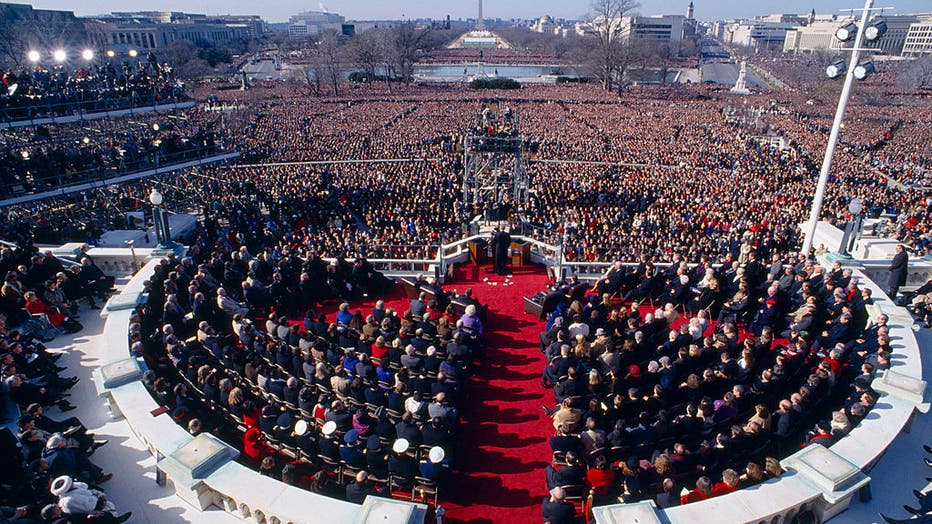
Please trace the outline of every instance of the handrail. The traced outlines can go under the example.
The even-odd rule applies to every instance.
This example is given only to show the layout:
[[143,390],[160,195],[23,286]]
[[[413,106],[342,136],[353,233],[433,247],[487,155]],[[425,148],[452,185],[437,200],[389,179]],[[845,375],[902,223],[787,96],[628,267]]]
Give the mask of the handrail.
[[0,206],[5,206],[25,203],[33,201],[62,196],[72,193],[120,183],[197,166],[234,159],[241,155],[237,152],[225,152],[221,150],[217,150],[214,155],[202,157],[174,164],[157,166],[147,170],[143,170],[110,178],[103,178],[76,184],[42,192],[13,197],[0,200]]
[[[183,161],[210,157],[223,152],[219,144],[212,146],[198,146],[169,153],[164,152],[160,146],[153,150],[144,152],[138,156],[120,162],[81,171],[50,173],[44,176],[33,173],[32,185],[54,188],[68,187],[69,183],[64,179],[74,180],[79,182],[90,182],[118,175],[155,168]],[[10,182],[0,185],[0,194],[5,195],[16,196],[29,193],[26,186],[31,182],[23,181]],[[38,187],[39,191],[45,188]]]
[[124,110],[189,102],[188,98],[182,93],[178,94],[166,94],[153,91],[142,96],[133,93],[128,96],[98,98],[93,100],[61,102],[56,104],[12,105],[6,105],[0,104],[0,127],[20,127],[38,124],[45,120],[52,122],[58,122],[63,118],[76,117],[80,120],[82,115]]

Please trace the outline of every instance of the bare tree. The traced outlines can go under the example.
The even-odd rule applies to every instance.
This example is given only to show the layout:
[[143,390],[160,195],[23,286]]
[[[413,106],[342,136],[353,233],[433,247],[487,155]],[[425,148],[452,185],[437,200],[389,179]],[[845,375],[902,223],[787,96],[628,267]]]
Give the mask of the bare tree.
[[391,32],[391,41],[396,73],[403,81],[410,82],[413,78],[413,66],[416,59],[418,51],[421,47],[426,36],[430,31],[430,27],[419,28],[412,22],[406,21],[397,25]]
[[342,64],[342,50],[340,46],[339,33],[334,29],[327,29],[322,32],[317,43],[317,58],[324,71],[324,73],[331,86],[333,96],[337,96],[340,82],[343,71]]
[[649,57],[653,65],[659,69],[659,80],[661,84],[665,84],[668,72],[675,62],[675,58],[668,42],[659,40],[651,42],[649,50]]
[[624,33],[625,29],[622,18],[639,6],[635,0],[594,0],[591,6],[592,12],[588,19],[593,33],[595,45],[590,57],[593,62],[596,75],[602,83],[603,89],[611,92],[618,72],[619,62],[624,48],[627,44],[627,37]]
[[322,63],[316,55],[312,57],[309,65],[301,69],[311,93],[316,97],[320,97],[322,93],[321,80],[324,76],[324,68]]
[[370,83],[375,80],[378,66],[383,62],[382,53],[379,36],[374,29],[358,34],[354,37],[349,46],[351,55],[356,65],[361,68]]
[[914,60],[902,73],[898,75],[897,82],[900,86],[913,90],[932,90],[932,56],[926,55]]

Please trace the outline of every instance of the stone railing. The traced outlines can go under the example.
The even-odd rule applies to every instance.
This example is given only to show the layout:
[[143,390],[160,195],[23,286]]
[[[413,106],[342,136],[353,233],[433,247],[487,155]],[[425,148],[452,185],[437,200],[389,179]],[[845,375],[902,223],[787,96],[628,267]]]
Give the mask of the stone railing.
[[193,507],[203,511],[215,506],[256,524],[316,524],[351,523],[422,524],[426,515],[426,505],[370,496],[361,505],[327,497],[294,487],[265,476],[235,461],[240,452],[208,433],[192,437],[166,414],[153,416],[152,412],[159,407],[141,381],[145,365],[141,358],[132,357],[129,350],[128,328],[133,309],[144,299],[143,284],[153,273],[158,260],[151,260],[134,276],[118,295],[111,297],[101,314],[106,320],[99,357],[102,364],[95,372],[94,379],[99,395],[105,399],[114,418],[123,418],[134,433],[157,459],[157,479],[170,479],[178,496]]
[[927,384],[922,379],[922,367],[918,344],[912,328],[913,320],[903,308],[896,307],[876,283],[868,279],[861,270],[855,269],[853,275],[859,279],[860,286],[872,289],[875,304],[869,308],[872,322],[881,314],[887,314],[893,353],[890,369],[873,381],[872,387],[880,393],[879,400],[864,419],[846,436],[830,447],[810,446],[781,461],[786,473],[779,478],[729,494],[686,505],[660,510],[651,502],[612,505],[592,508],[596,524],[613,524],[627,522],[682,524],[737,522],[761,524],[778,524],[789,522],[803,511],[813,511],[821,523],[846,510],[853,496],[860,491],[868,497],[869,472],[901,432],[909,432],[912,421],[917,412],[925,413],[929,410]]

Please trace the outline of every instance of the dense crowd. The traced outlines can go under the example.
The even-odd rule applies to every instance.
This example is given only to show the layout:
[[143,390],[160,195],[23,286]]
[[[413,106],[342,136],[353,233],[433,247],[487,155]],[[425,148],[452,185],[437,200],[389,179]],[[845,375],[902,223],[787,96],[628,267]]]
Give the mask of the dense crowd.
[[[541,349],[548,361],[541,382],[553,391],[556,407],[544,409],[553,419],[555,434],[550,440],[554,463],[546,468],[546,482],[553,495],[543,506],[544,516],[553,524],[573,522],[575,508],[565,500],[569,495],[585,498],[591,494],[596,504],[654,499],[661,508],[702,500],[752,485],[781,474],[776,457],[801,446],[819,444],[827,446],[846,435],[867,414],[879,396],[870,388],[871,380],[891,364],[890,338],[884,314],[869,324],[866,306],[871,303],[870,290],[860,288],[850,271],[837,266],[824,268],[802,257],[762,259],[752,250],[744,261],[734,260],[715,270],[708,262],[690,268],[678,258],[667,268],[645,263],[630,271],[616,263],[594,285],[587,299],[560,301],[541,336]],[[570,294],[577,282],[571,281],[550,290],[559,295]]]
[[238,223],[225,228],[204,227],[186,258],[165,260],[146,283],[147,300],[131,318],[130,342],[133,352],[146,358],[151,370],[143,379],[154,395],[193,435],[207,431],[241,441],[244,460],[262,473],[315,492],[342,496],[359,504],[368,495],[388,495],[391,490],[434,489],[447,483],[457,449],[460,406],[468,378],[481,349],[483,307],[470,295],[450,296],[430,278],[413,283],[417,290],[406,311],[394,311],[379,301],[371,311],[352,311],[345,301],[332,317],[321,312],[327,301],[379,296],[393,285],[363,259],[326,264],[311,252],[305,259],[301,239],[290,237],[237,237]]
[[60,64],[49,68],[40,65],[18,71],[10,70],[2,73],[2,84],[4,89],[0,91],[0,121],[13,121],[27,119],[68,116],[80,112],[91,112],[144,106],[185,100],[185,95],[182,84],[174,76],[172,68],[167,64],[160,64],[152,52],[145,57],[120,63],[104,57],[97,62],[74,70]]
[[[764,128],[785,138],[782,151],[756,141],[754,131],[726,118],[730,99],[708,97],[701,86],[633,87],[620,99],[607,98],[596,86],[529,86],[500,102],[520,118],[520,133],[534,146],[525,158],[532,176],[531,205],[518,211],[524,220],[548,230],[554,243],[562,243],[569,261],[639,260],[644,256],[669,262],[676,253],[695,263],[704,255],[717,262],[750,246],[786,253],[797,247],[800,235],[796,225],[806,219],[831,115],[828,103],[808,104],[807,94],[794,91],[778,93],[778,98],[750,97],[747,103],[760,108]],[[386,256],[432,257],[440,238],[453,239],[465,218],[480,214],[462,202],[463,153],[460,143],[484,105],[480,95],[460,86],[385,86],[378,83],[329,99],[312,100],[281,87],[216,93],[218,103],[230,102],[237,108],[227,119],[231,146],[243,153],[249,166],[201,171],[217,181],[202,193],[202,203],[227,216],[233,208],[257,220],[260,209],[270,208],[279,231],[304,234],[305,226],[321,235],[317,250],[332,255],[348,234],[348,252],[362,250],[371,258]],[[922,101],[899,94],[888,107],[857,104],[852,109],[835,159],[823,217],[840,225],[847,220],[847,204],[855,195],[863,200],[872,216],[891,216],[890,231],[921,255],[928,245],[928,206],[922,192],[903,186],[923,184],[929,137],[921,108]],[[317,165],[257,166],[261,162],[323,162]],[[194,120],[210,117],[217,122],[217,112],[199,111]],[[185,188],[185,174],[171,182]]]
[[[463,136],[470,133],[486,96],[461,87],[375,84],[326,99],[310,99],[286,86],[217,92],[215,101],[162,129],[126,130],[114,141],[87,139],[81,126],[58,126],[46,136],[34,129],[4,132],[3,184],[32,191],[81,180],[81,172],[106,172],[190,147],[214,147],[211,129],[221,126],[245,162],[168,174],[157,179],[1,209],[0,235],[22,247],[0,253],[4,395],[27,413],[20,421],[22,451],[5,436],[3,484],[21,487],[2,501],[31,514],[73,510],[68,493],[92,502],[101,519],[121,519],[95,486],[109,478],[86,458],[98,444],[76,419],[54,424],[42,416],[42,405],[71,409],[64,396],[75,380],[63,378],[41,341],[81,327],[76,316],[83,300],[92,308],[112,285],[88,257],[73,268],[28,247],[39,238],[95,242],[104,231],[125,226],[124,211],[144,208],[149,187],[157,185],[174,211],[197,211],[203,217],[186,258],[165,260],[147,284],[147,300],[132,318],[130,346],[151,365],[145,384],[193,434],[208,431],[241,441],[245,459],[264,473],[312,490],[333,494],[335,479],[350,501],[418,482],[417,475],[443,485],[457,451],[458,401],[480,346],[481,308],[472,297],[447,297],[435,283],[423,280],[407,311],[352,311],[346,304],[330,319],[321,304],[379,295],[389,286],[369,258],[434,259],[439,245],[465,236],[465,221],[477,213],[462,201]],[[633,272],[614,264],[587,300],[569,301],[552,316],[540,344],[549,361],[541,381],[554,390],[554,464],[545,471],[552,498],[543,505],[554,523],[569,513],[565,498],[591,493],[598,502],[655,498],[661,507],[708,498],[780,474],[772,458],[800,444],[831,443],[855,426],[877,400],[869,379],[889,365],[889,340],[884,316],[868,326],[869,293],[841,268],[826,269],[795,253],[827,137],[832,105],[811,93],[812,81],[803,76],[795,90],[744,99],[760,109],[761,126],[726,118],[735,101],[700,86],[637,87],[615,97],[589,85],[528,86],[499,102],[518,117],[532,176],[531,203],[512,217],[539,227],[570,261],[640,262]],[[871,215],[894,217],[893,233],[920,254],[929,247],[929,205],[922,192],[931,139],[924,99],[898,93],[885,106],[854,100],[834,163],[823,217],[840,225],[853,196],[863,199]],[[178,96],[170,70],[151,57],[134,65],[105,65],[74,73],[41,70],[4,76],[6,108]],[[763,145],[753,136],[763,128],[782,136],[784,149]]]
[[2,368],[0,403],[4,418],[11,417],[15,422],[16,434],[4,426],[0,433],[0,516],[4,521],[21,523],[94,521],[102,524],[123,522],[131,518],[131,513],[119,514],[100,486],[113,477],[88,458],[108,441],[97,439],[78,418],[55,416],[76,409],[68,400],[69,392],[79,378],[62,376],[66,369],[56,363],[64,353],[48,351],[44,344],[64,333],[72,333],[81,330],[78,314],[84,301],[93,309],[99,309],[95,301],[103,299],[112,291],[113,279],[105,276],[89,257],[83,257],[81,264],[64,263],[49,252],[42,253],[30,248],[4,248],[0,253],[0,274],[4,277],[0,292],[0,360]]
[[164,115],[165,119],[161,125],[132,124],[132,118],[124,118],[107,121],[109,129],[88,127],[86,123],[57,126],[51,132],[48,127],[5,129],[0,137],[0,196],[14,196],[26,193],[39,192],[80,183],[100,180],[119,175],[204,157],[216,151],[218,145],[214,129],[181,119],[170,120]]

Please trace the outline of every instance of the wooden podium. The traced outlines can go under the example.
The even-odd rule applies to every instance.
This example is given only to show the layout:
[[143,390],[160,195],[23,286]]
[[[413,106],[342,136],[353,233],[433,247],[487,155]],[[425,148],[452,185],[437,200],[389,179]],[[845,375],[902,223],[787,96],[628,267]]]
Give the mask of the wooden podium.
[[525,241],[521,241],[519,242],[512,242],[510,246],[511,260],[512,265],[517,267],[529,265],[531,261],[530,256],[530,243]]
[[471,240],[467,243],[470,256],[470,262],[478,266],[488,263],[490,260],[488,254],[488,242],[484,239],[474,239],[476,240]]

